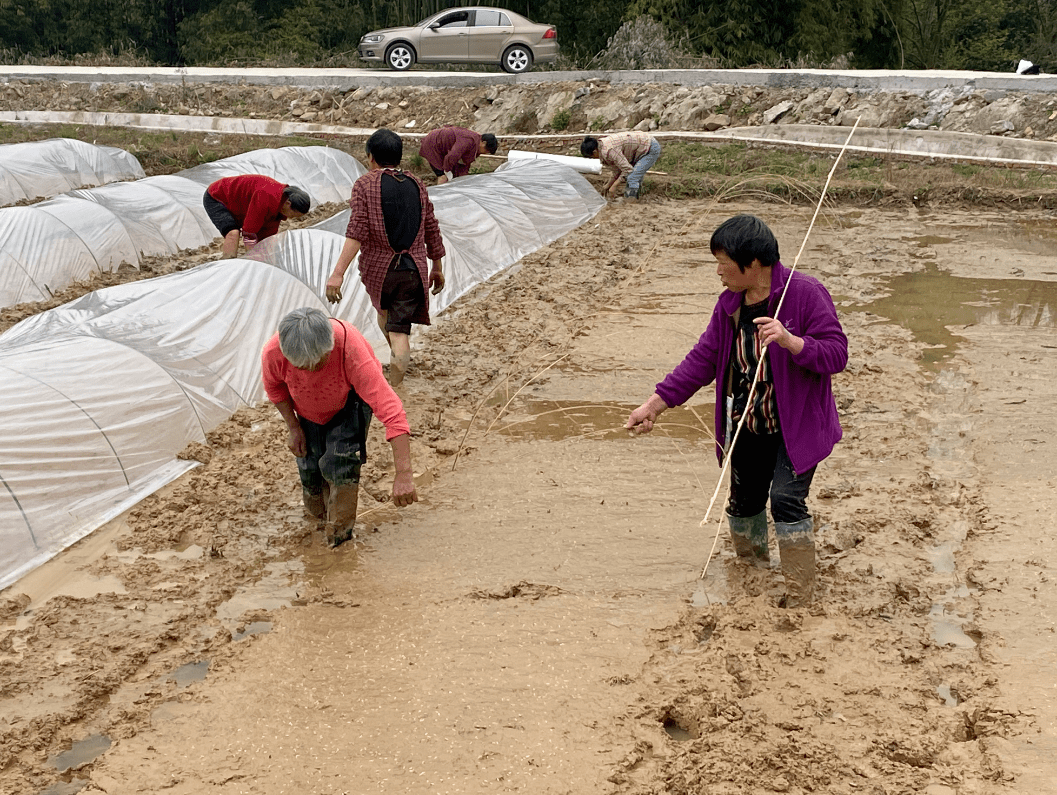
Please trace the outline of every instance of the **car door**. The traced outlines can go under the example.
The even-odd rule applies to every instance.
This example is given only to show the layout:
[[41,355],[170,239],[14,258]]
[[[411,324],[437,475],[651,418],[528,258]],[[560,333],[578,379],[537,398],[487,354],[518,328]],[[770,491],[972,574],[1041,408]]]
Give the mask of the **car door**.
[[513,25],[508,15],[494,9],[478,9],[475,13],[473,25],[469,30],[469,61],[499,61],[506,44],[513,33]]
[[468,32],[471,12],[464,10],[454,10],[439,16],[426,26],[421,35],[418,48],[418,61],[441,61],[464,62],[468,59],[469,45]]

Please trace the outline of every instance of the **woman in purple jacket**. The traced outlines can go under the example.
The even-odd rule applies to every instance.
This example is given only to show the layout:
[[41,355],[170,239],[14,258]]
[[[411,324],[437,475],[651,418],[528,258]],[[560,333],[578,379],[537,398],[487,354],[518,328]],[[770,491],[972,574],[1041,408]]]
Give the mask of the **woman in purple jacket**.
[[[828,455],[842,434],[831,387],[831,376],[847,366],[847,342],[830,295],[817,279],[787,269],[780,263],[777,239],[763,221],[751,215],[738,215],[718,226],[709,243],[724,288],[704,334],[682,362],[657,385],[655,394],[631,413],[626,427],[637,433],[648,433],[663,410],[683,403],[702,387],[715,382],[716,406],[715,418],[716,440],[731,439],[742,416],[747,416],[733,452],[727,516],[737,555],[768,563],[766,503],[769,495],[787,593],[785,606],[794,607],[809,605],[815,585],[814,523],[805,503],[816,466]],[[751,406],[746,399],[758,366],[762,366]],[[785,289],[785,298],[777,318],[773,314]],[[717,443],[717,455],[722,463],[724,451]],[[768,356],[759,363],[765,345]]]

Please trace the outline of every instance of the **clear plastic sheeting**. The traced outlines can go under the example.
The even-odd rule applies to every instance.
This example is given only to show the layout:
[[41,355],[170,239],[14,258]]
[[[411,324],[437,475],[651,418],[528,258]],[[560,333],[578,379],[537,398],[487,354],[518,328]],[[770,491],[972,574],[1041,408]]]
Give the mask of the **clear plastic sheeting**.
[[146,175],[137,159],[127,151],[113,147],[96,145],[72,139],[57,138],[40,141],[0,145],[0,206],[10,205],[22,201],[51,197],[78,188],[101,185],[112,182],[139,179]]
[[[315,306],[356,324],[364,333],[379,339],[371,305],[353,269],[341,304],[333,307],[324,300],[324,284],[345,240],[341,233],[310,229],[282,233],[261,243],[253,252],[268,262],[245,259],[212,262],[187,271],[101,290],[22,321],[0,337],[0,550],[0,589],[194,465],[175,457],[189,442],[198,441],[239,407],[263,400],[259,353],[286,313],[300,306]],[[577,173],[555,164],[532,164],[458,181],[431,191],[448,251],[445,266],[450,284],[433,302],[437,310],[494,273],[593,217],[604,203]]]
[[71,192],[31,206],[0,209],[0,306],[49,298],[52,293],[95,272],[113,270],[123,263],[138,266],[143,256],[169,255],[211,243],[219,235],[205,212],[202,202],[205,187],[217,178],[257,172],[305,189],[316,204],[346,200],[356,179],[366,172],[361,164],[345,152],[324,147],[293,147],[261,150],[172,174]]
[[191,465],[174,457],[190,440],[204,441],[205,434],[241,406],[261,401],[260,351],[286,312],[301,305],[323,306],[323,301],[298,279],[273,266],[246,260],[216,262],[188,271],[102,290],[21,322],[0,337],[0,550],[0,588],[93,530],[98,524],[165,484]]
[[313,204],[333,202],[345,202],[350,198],[352,184],[367,171],[355,158],[340,150],[327,147],[311,146],[257,150],[180,171],[177,175],[194,181],[204,188],[216,180],[224,177],[245,174],[265,174],[283,183],[303,188],[313,198]]

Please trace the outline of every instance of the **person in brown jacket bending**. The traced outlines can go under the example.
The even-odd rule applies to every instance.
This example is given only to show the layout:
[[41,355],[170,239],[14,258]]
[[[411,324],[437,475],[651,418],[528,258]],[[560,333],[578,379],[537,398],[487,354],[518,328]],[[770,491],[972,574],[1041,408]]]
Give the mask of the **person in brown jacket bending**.
[[493,133],[479,134],[471,130],[451,125],[446,125],[429,133],[423,138],[420,148],[420,155],[429,163],[438,179],[437,184],[443,184],[454,178],[467,175],[477,156],[486,153],[495,154],[498,148],[498,141]]

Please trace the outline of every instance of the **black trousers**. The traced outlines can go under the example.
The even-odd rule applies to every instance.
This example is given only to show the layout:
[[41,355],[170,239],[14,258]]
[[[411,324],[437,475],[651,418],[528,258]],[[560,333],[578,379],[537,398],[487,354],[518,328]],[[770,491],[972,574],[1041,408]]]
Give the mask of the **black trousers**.
[[795,473],[781,433],[761,435],[754,434],[743,428],[731,455],[731,486],[727,510],[731,516],[744,518],[754,516],[764,511],[769,496],[773,521],[783,523],[795,523],[810,517],[806,501],[816,467],[802,473]]
[[315,495],[322,493],[324,480],[333,485],[342,485],[359,482],[361,465],[366,462],[366,438],[369,425],[373,415],[369,407],[362,401],[354,390],[350,389],[349,396],[344,407],[326,424],[321,425],[300,417],[299,421],[305,434],[307,451],[305,456],[296,460],[302,485],[306,492]]

